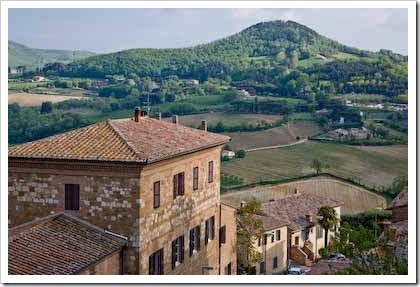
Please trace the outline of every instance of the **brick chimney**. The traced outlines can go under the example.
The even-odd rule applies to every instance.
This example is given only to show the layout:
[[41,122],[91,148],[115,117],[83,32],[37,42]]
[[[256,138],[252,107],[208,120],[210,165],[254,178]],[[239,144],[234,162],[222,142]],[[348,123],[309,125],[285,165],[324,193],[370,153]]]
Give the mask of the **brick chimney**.
[[207,121],[206,120],[202,120],[201,123],[201,129],[205,131],[207,131]]
[[177,124],[178,124],[178,116],[177,115],[173,115],[172,118],[172,123]]
[[136,107],[134,111],[134,118],[135,122],[138,122],[140,117],[141,111],[140,107]]

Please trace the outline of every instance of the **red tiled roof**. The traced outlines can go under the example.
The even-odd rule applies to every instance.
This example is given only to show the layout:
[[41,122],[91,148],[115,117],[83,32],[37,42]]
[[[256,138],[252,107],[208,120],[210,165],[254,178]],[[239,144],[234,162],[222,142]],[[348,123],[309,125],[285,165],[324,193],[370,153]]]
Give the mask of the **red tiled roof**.
[[407,206],[408,204],[408,187],[405,187],[393,200],[389,206],[386,208],[389,210],[393,209],[397,207]]
[[65,274],[76,274],[83,269],[107,256],[116,252],[122,248],[125,244],[125,240],[106,233],[101,229],[81,220],[63,214],[59,214],[54,216],[39,220],[29,224],[26,224],[9,229],[8,258],[8,273],[12,275],[36,275]]
[[10,147],[8,152],[9,158],[50,159],[59,159],[99,161],[136,162],[140,163],[153,162],[227,143],[230,139],[229,137],[187,127],[180,124],[175,124],[146,117],[141,117],[138,122],[130,119],[111,120],[54,136],[23,144]]
[[306,215],[312,215],[313,222],[316,222],[316,215],[320,207],[325,206],[337,207],[345,204],[342,202],[305,193],[299,193],[273,201],[262,203],[262,210],[265,214],[291,221],[289,227],[293,230],[297,230],[305,228],[311,225],[306,219]]
[[264,230],[267,231],[273,230],[273,229],[289,225],[290,223],[290,221],[285,218],[277,217],[279,216],[261,215],[255,215],[254,218],[261,221],[263,225]]

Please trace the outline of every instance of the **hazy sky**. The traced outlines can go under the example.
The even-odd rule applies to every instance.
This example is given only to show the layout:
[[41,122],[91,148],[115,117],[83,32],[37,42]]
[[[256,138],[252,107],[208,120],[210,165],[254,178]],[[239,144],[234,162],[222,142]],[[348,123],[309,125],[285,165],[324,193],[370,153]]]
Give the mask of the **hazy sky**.
[[9,9],[8,23],[9,39],[36,48],[76,50],[86,50],[103,53],[132,48],[172,48],[185,47],[209,42],[230,35],[259,22],[273,20],[292,20],[308,26],[323,35],[347,45],[361,49],[376,51],[382,48],[407,55],[408,37],[407,9],[403,8],[382,9],[374,8],[352,9],[345,8],[341,9],[288,9],[225,9],[206,8],[194,9],[114,9],[18,9]]

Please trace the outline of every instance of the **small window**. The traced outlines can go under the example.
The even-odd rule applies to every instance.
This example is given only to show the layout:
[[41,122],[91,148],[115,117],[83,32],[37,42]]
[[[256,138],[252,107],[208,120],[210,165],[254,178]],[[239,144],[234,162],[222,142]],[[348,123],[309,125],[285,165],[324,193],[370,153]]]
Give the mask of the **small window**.
[[318,238],[322,238],[323,236],[323,230],[322,226],[318,225],[316,227],[316,237]]
[[184,195],[184,172],[174,175],[173,180],[173,193],[175,199],[177,196],[181,196]]
[[277,241],[281,240],[281,231],[280,230],[276,230],[276,239]]
[[274,234],[272,234],[271,237],[271,242],[272,244],[275,240]]
[[213,182],[213,175],[214,177],[213,170],[213,161],[210,161],[208,164],[208,182],[211,183]]
[[258,247],[262,246],[261,245],[261,238],[258,238]]
[[163,263],[164,262],[163,257],[164,254],[163,249],[159,249],[159,250],[155,252],[151,255],[149,257],[149,275],[162,275],[164,274]]
[[197,190],[198,188],[198,177],[199,171],[198,167],[194,167],[193,170],[193,190]]
[[198,225],[190,230],[190,251],[189,255],[191,256],[200,249],[200,225]]
[[215,225],[215,217],[213,216],[205,221],[205,244],[206,244],[210,241],[214,239]]
[[226,226],[222,226],[219,230],[219,237],[220,247],[221,245],[226,243]]
[[79,184],[65,184],[65,210],[79,210],[80,192],[79,193],[80,188]]
[[154,197],[153,202],[153,206],[155,209],[160,207],[160,181],[158,181],[154,183],[154,194],[153,192]]
[[225,274],[227,275],[231,275],[232,273],[232,265],[230,262],[225,268]]
[[260,262],[260,274],[265,274],[265,263],[264,262]]
[[178,238],[173,241],[172,242],[172,269],[173,269],[182,263],[184,259],[184,236],[179,236]]
[[263,245],[267,245],[267,236],[265,233],[263,236]]
[[294,242],[294,243],[297,247],[299,244],[299,236],[296,236]]
[[278,267],[278,257],[277,256],[273,258],[273,269],[279,268]]

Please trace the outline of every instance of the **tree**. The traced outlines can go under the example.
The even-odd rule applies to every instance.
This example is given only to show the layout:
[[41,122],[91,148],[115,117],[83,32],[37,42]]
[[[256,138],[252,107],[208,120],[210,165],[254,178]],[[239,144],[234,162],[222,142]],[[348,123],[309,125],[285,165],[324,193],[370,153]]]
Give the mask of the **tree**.
[[319,223],[323,228],[325,231],[324,246],[327,247],[328,243],[328,231],[334,226],[338,223],[337,213],[336,212],[334,208],[329,206],[322,206],[324,207],[320,207],[317,213],[318,216],[322,217],[319,221]]
[[240,206],[237,212],[238,216],[237,217],[238,246],[241,251],[237,253],[243,254],[240,264],[244,265],[246,268],[246,270],[250,270],[252,266],[262,260],[262,254],[256,250],[254,246],[254,242],[260,238],[264,232],[263,227],[262,221],[256,218],[256,214],[261,214],[261,202],[254,199]]
[[236,153],[236,157],[239,158],[244,158],[246,154],[246,151],[244,150],[238,150]]
[[43,102],[41,105],[41,111],[40,109],[41,114],[51,113],[53,109],[52,104],[52,102],[48,101],[47,102]]
[[310,167],[314,169],[315,169],[316,172],[318,176],[320,172],[321,172],[323,168],[327,168],[330,166],[326,163],[321,161],[320,159],[316,158],[312,160],[312,162]]

